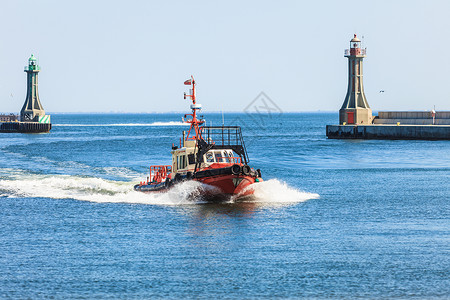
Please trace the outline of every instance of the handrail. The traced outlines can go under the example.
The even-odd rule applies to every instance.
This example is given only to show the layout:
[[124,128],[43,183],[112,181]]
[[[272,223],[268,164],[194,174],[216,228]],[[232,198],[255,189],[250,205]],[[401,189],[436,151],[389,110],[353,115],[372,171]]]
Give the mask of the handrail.
[[[365,56],[367,52],[367,50],[365,47],[364,49],[360,48],[353,48],[351,49],[345,49],[344,52],[344,56],[360,55]],[[350,50],[354,50],[354,53],[353,55],[352,53],[353,51]]]
[[153,182],[160,183],[167,178],[168,174],[171,173],[172,169],[172,166],[170,165],[152,165],[154,166],[150,166],[149,182]]
[[40,66],[25,66],[24,69],[24,71],[39,71],[41,70]]
[[225,160],[226,158],[226,162],[231,163],[239,163],[239,165],[242,161],[241,157],[226,157]]
[[219,148],[224,149],[225,147],[229,147],[236,151],[240,156],[241,154],[245,157],[243,159],[245,163],[248,163],[248,156],[247,152],[242,135],[241,128],[240,126],[202,126],[201,129],[201,135],[205,142],[210,145],[214,145],[213,147],[217,149]]
[[208,144],[214,141],[218,145],[243,145],[243,141],[241,132],[241,128],[238,126],[205,126],[201,127],[202,136]]

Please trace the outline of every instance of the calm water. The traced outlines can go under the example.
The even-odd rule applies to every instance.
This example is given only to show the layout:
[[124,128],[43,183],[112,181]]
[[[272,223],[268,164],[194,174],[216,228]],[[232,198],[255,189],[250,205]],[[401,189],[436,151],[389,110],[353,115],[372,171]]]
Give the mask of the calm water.
[[[450,298],[450,141],[360,141],[326,140],[325,125],[337,123],[337,114],[284,114],[277,120],[259,119],[243,114],[225,114],[226,125],[242,125],[252,166],[262,170],[265,181],[257,187],[257,198],[250,202],[240,203],[205,204],[192,197],[199,187],[188,182],[166,194],[155,196],[134,192],[131,186],[145,178],[149,164],[170,163],[170,147],[187,127],[181,123],[179,114],[126,115],[52,115],[54,127],[49,135],[0,134],[0,298],[123,298],[138,299],[151,297],[186,298],[261,298],[266,297],[303,298]],[[208,124],[220,125],[222,116],[218,114],[206,114]]]

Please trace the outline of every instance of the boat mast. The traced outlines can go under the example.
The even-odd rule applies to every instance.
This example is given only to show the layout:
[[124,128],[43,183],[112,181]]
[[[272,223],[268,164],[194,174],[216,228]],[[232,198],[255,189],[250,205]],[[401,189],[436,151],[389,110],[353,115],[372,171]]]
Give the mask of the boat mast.
[[[201,119],[197,119],[197,110],[201,110],[201,104],[196,104],[196,92],[195,88],[196,82],[191,74],[191,79],[186,80],[184,83],[186,85],[191,85],[193,89],[190,89],[190,94],[184,93],[184,99],[189,98],[193,101],[190,107],[192,110],[192,114],[187,114],[183,117],[191,116],[192,118],[184,121],[191,124],[185,140],[197,140],[201,139],[201,132],[200,127],[205,121]],[[191,134],[192,131],[192,136]]]

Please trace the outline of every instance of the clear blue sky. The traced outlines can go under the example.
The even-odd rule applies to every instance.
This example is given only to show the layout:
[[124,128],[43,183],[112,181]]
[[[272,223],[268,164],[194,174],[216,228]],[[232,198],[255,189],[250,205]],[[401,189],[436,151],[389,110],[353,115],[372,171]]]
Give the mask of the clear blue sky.
[[45,110],[49,112],[158,112],[187,110],[188,105],[181,95],[186,91],[183,81],[193,74],[198,82],[198,97],[205,111],[240,111],[263,90],[284,111],[338,111],[344,99],[347,86],[347,60],[343,55],[354,32],[363,37],[363,46],[367,48],[367,57],[364,62],[364,83],[367,99],[373,110],[431,110],[435,104],[437,110],[450,110],[450,17],[450,1],[243,1],[39,1],[3,0],[0,5],[0,112],[19,112],[26,95],[26,74],[22,71],[31,52],[37,56],[42,69],[40,74],[39,93]]

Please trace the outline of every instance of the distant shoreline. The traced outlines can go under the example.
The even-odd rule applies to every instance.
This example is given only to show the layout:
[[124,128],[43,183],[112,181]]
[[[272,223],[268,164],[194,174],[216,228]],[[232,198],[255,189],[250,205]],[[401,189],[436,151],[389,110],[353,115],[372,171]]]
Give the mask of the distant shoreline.
[[[184,114],[187,112],[185,111],[169,111],[165,112],[48,112],[48,114],[67,115],[72,115],[83,114],[85,115],[90,114],[94,115],[103,114],[132,114],[136,115],[143,114],[141,115],[150,114]],[[336,111],[289,111],[287,112],[282,112],[282,114],[286,114],[307,113],[318,113],[322,114],[336,113]],[[247,114],[246,112],[240,111],[224,111],[223,114]],[[205,112],[205,116],[207,114],[222,114],[222,113],[221,111],[208,111],[210,112]],[[252,114],[257,114],[257,112],[252,112]]]

